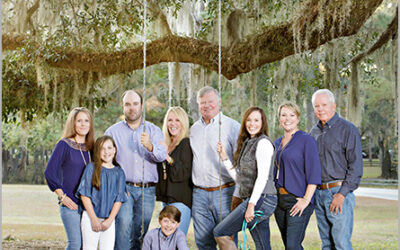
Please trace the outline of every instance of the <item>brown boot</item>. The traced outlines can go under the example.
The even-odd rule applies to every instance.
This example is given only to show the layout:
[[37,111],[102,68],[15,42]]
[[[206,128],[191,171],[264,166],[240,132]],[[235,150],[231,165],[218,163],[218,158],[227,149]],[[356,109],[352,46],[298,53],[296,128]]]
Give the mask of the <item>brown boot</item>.
[[215,239],[217,243],[219,248],[222,250],[237,250],[237,248],[233,240],[230,236],[222,236],[220,237],[216,237]]

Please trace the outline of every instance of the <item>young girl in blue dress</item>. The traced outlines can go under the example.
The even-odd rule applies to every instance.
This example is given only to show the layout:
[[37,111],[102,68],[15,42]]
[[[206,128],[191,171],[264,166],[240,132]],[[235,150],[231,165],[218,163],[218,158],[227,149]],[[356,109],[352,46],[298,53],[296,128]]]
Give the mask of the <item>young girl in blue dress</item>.
[[83,206],[79,208],[83,210],[81,222],[82,240],[83,249],[87,250],[92,249],[97,249],[98,244],[101,250],[110,249],[114,249],[115,235],[115,218],[118,213],[122,203],[126,201],[125,190],[125,175],[123,171],[116,162],[115,157],[117,149],[114,140],[109,136],[102,136],[96,140],[94,147],[94,162],[88,164],[83,174],[77,193],[81,198]]

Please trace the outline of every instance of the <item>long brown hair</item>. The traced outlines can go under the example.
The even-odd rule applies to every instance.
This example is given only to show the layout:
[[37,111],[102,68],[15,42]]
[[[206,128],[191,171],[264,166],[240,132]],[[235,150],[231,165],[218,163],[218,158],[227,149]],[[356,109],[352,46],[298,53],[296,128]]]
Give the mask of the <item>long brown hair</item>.
[[106,141],[110,140],[115,148],[115,154],[113,158],[112,162],[114,166],[118,166],[118,164],[116,161],[117,148],[115,142],[111,136],[105,135],[100,137],[96,140],[96,141],[94,145],[94,171],[92,177],[92,186],[96,188],[98,190],[100,190],[101,176],[101,171],[103,163],[101,159],[101,150],[103,146]]
[[85,144],[88,150],[88,151],[92,150],[94,143],[94,132],[93,117],[91,113],[87,108],[81,107],[76,107],[70,112],[66,121],[63,133],[60,139],[65,138],[72,138],[76,136],[75,124],[77,115],[81,112],[85,113],[89,118],[90,122],[89,131],[85,139]]
[[250,137],[250,135],[247,130],[246,127],[246,122],[249,116],[252,112],[256,111],[260,112],[261,116],[262,126],[260,130],[256,135],[257,137],[263,134],[268,136],[268,125],[264,111],[261,108],[253,106],[246,110],[244,114],[241,122],[241,126],[239,136],[237,142],[237,148],[235,153],[234,154],[234,163],[235,167],[241,151],[243,144],[243,143],[246,139]]

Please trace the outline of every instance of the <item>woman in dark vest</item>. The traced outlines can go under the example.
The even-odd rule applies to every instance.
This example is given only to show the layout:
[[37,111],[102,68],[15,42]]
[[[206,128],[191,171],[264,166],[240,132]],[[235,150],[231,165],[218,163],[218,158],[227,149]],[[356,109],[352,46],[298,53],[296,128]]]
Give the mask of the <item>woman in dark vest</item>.
[[275,165],[275,181],[278,192],[278,205],[275,211],[275,218],[281,233],[282,239],[286,249],[292,250],[303,249],[302,244],[307,226],[314,209],[314,193],[317,187],[321,182],[321,169],[317,143],[311,135],[298,129],[298,124],[300,120],[300,112],[299,108],[295,103],[289,102],[284,102],[278,109],[279,122],[284,131],[284,135],[279,138],[275,141],[276,150]]
[[[247,223],[247,228],[251,228],[255,226],[251,233],[253,239],[257,250],[266,249],[271,249],[270,244],[270,238],[269,219],[276,207],[277,203],[277,197],[273,179],[273,162],[274,148],[273,143],[268,136],[268,126],[265,113],[261,108],[255,107],[251,107],[244,114],[241,124],[240,134],[237,143],[237,149],[234,155],[234,161],[233,165],[228,158],[223,145],[219,142],[217,149],[225,167],[236,183],[235,196],[240,198],[244,201],[238,206],[221,222],[214,228],[214,235],[220,249],[237,249],[235,244],[230,236],[241,230],[244,218]],[[261,211],[262,215],[255,219],[255,211]]]

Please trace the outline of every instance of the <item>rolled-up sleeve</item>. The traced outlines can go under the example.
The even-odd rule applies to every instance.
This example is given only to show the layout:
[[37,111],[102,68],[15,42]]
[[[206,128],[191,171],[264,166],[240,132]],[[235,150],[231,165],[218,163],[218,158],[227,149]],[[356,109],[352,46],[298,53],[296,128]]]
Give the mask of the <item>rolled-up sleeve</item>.
[[155,126],[151,126],[150,134],[152,145],[153,143],[153,150],[154,151],[150,152],[146,150],[146,154],[149,160],[150,160],[156,163],[158,162],[162,162],[167,159],[166,158],[167,154],[167,150],[166,147],[161,144],[164,140],[164,137],[161,130],[157,127],[154,125]]

